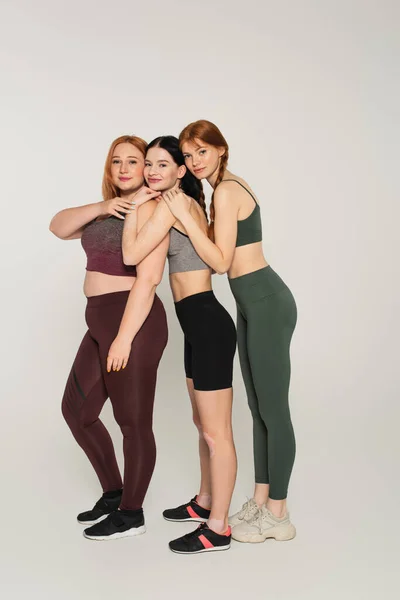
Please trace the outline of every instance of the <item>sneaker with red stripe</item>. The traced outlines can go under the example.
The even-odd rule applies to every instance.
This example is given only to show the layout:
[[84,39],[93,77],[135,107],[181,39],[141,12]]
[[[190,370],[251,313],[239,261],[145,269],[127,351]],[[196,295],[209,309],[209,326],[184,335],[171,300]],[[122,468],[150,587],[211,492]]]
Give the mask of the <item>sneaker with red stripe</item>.
[[225,534],[218,534],[209,528],[206,523],[203,523],[195,530],[169,543],[169,547],[174,552],[182,554],[193,554],[214,551],[227,550],[230,548],[231,536],[231,530],[230,526]]
[[170,521],[179,522],[189,521],[198,522],[206,522],[210,515],[210,510],[202,507],[196,502],[196,495],[190,502],[172,509],[168,509],[163,512],[163,516],[166,520]]

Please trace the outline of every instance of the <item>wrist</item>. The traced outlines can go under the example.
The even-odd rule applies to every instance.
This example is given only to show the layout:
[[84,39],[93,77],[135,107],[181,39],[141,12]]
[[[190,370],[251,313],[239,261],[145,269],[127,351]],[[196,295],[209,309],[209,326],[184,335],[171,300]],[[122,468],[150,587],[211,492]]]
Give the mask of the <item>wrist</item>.
[[103,216],[105,213],[105,202],[103,199],[102,201],[95,203],[97,210],[98,208],[98,214],[95,216]]
[[122,331],[123,332],[119,331],[116,338],[119,341],[125,343],[130,344],[133,342],[134,336],[130,335],[126,332]]

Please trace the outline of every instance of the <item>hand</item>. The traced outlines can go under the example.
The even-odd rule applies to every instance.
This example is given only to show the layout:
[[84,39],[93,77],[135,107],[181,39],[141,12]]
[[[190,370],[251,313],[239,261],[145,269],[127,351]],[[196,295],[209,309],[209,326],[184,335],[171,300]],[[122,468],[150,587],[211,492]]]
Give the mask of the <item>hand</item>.
[[107,372],[114,371],[120,371],[121,368],[124,369],[128,361],[130,355],[132,342],[127,341],[117,335],[110,347],[107,358]]
[[182,220],[189,212],[191,202],[191,198],[182,192],[182,190],[174,188],[168,192],[164,193],[162,197],[167,204],[171,212],[176,218],[178,220],[182,222]]
[[104,201],[100,203],[101,211],[101,216],[108,216],[112,215],[124,220],[124,216],[120,214],[121,212],[125,214],[131,212],[132,208],[132,203],[129,201],[120,197],[116,197],[109,200]]
[[152,199],[156,199],[161,196],[161,192],[157,191],[154,191],[147,187],[144,186],[135,193],[129,196],[131,203],[131,208],[137,208],[146,202]]

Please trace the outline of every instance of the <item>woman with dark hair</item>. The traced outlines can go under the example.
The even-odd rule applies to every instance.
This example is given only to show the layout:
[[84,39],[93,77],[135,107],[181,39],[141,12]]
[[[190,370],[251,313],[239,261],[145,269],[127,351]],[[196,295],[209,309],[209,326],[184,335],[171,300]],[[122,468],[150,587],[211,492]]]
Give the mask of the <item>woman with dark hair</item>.
[[[144,156],[146,147],[144,140],[133,136],[122,136],[112,143],[106,161],[103,182],[103,201],[61,211],[51,220],[50,231],[63,240],[80,239],[87,256],[87,271],[83,290],[87,298],[86,319],[88,330],[80,346],[67,382],[62,403],[63,415],[77,442],[85,452],[99,479],[104,493],[93,509],[79,514],[78,522],[92,526],[83,531],[87,539],[102,540],[138,535],[145,532],[142,504],[154,470],[156,450],[152,426],[152,417],[158,365],[167,342],[168,332],[164,307],[154,291],[161,280],[167,253],[167,242],[162,240],[138,267],[127,267],[122,260],[122,237],[124,218],[132,209],[129,196],[139,190],[138,196],[153,198],[160,195],[143,187]],[[111,401],[115,418],[122,432],[125,467],[122,481],[110,436],[98,416],[109,396]],[[138,213],[139,229],[151,215],[155,207],[150,201]]]
[[[201,480],[199,494],[185,504],[173,509],[165,510],[163,514],[168,521],[197,521],[202,523],[196,530],[169,543],[171,550],[180,553],[194,553],[228,549],[230,545],[230,529],[228,525],[228,513],[236,475],[236,456],[231,427],[233,362],[236,346],[236,333],[234,324],[229,314],[213,295],[211,283],[211,269],[196,253],[183,226],[171,213],[164,201],[160,200],[154,213],[138,233],[137,228],[137,218],[135,210],[125,220],[123,236],[123,255],[125,264],[132,265],[138,264],[163,241],[170,240],[168,253],[170,281],[177,316],[185,337],[184,360],[187,386],[192,405],[194,422],[200,434],[199,448],[201,471]],[[201,231],[207,232],[207,222],[204,199],[199,182],[185,167],[183,156],[179,148],[178,139],[172,136],[162,136],[150,143],[146,152],[144,174],[150,190],[165,193],[174,189],[182,189],[188,199],[191,216]],[[148,199],[144,195],[132,198],[136,208]]]
[[171,211],[172,217],[180,220],[200,257],[218,273],[228,273],[230,286],[237,303],[237,326],[240,363],[253,421],[255,480],[255,495],[229,521],[232,527],[232,538],[244,542],[261,542],[268,538],[287,541],[295,536],[295,529],[290,521],[286,506],[287,491],[295,456],[295,439],[290,414],[288,396],[290,377],[290,344],[297,318],[296,303],[288,287],[266,261],[263,252],[260,207],[247,182],[227,170],[229,151],[228,144],[219,129],[210,121],[200,120],[187,126],[180,135],[180,144],[187,168],[199,181],[205,178],[214,190],[210,210],[211,219],[210,236],[198,226],[189,211],[190,202],[182,192],[172,191],[163,197]]

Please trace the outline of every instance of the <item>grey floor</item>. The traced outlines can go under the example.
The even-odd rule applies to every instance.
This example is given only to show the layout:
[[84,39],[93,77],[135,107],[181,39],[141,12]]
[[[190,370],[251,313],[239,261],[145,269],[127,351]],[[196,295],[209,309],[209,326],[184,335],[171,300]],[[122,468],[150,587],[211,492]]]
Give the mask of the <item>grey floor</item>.
[[[76,513],[90,507],[99,494],[97,482],[89,464],[62,421],[57,403],[43,416],[33,409],[26,424],[24,442],[14,436],[12,486],[4,485],[3,501],[9,499],[2,515],[2,587],[8,598],[106,599],[120,597],[147,599],[158,598],[201,599],[265,597],[284,600],[359,599],[399,599],[399,587],[396,572],[399,558],[397,501],[389,483],[396,472],[395,456],[384,443],[382,424],[376,421],[368,427],[350,414],[340,416],[336,409],[329,412],[329,397],[319,409],[308,402],[303,407],[295,403],[292,412],[297,431],[298,455],[291,486],[290,509],[299,534],[293,541],[281,543],[272,540],[256,545],[233,543],[230,551],[196,556],[175,555],[168,550],[167,542],[192,528],[192,524],[176,524],[163,521],[161,510],[186,500],[196,492],[198,477],[195,430],[190,421],[190,414],[183,383],[168,367],[168,358],[161,368],[155,417],[155,429],[158,446],[157,465],[145,506],[147,533],[141,537],[108,542],[91,542],[82,537],[82,527],[75,522]],[[239,464],[238,479],[232,505],[236,510],[252,491],[251,425],[241,381],[237,376],[234,418]],[[118,454],[121,459],[121,440],[113,420],[110,406],[106,405],[103,416],[113,436]],[[300,374],[294,373],[293,388],[301,391]],[[305,407],[314,413],[312,421],[306,417]],[[2,478],[7,482],[7,471]]]

